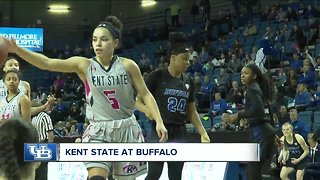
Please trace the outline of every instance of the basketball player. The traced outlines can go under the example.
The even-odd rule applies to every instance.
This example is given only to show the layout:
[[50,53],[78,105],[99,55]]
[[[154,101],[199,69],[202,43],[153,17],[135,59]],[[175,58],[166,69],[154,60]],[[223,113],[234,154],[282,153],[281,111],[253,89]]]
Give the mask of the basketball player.
[[[4,63],[3,70],[5,72],[6,72],[11,69],[16,69],[18,72],[20,69],[20,65],[17,59],[13,57],[8,57]],[[31,113],[32,115],[37,114],[51,107],[55,102],[55,98],[51,96],[48,96],[48,100],[47,101],[44,105],[37,107],[31,107]],[[21,79],[18,87],[19,91],[25,94],[31,99],[30,92],[31,94],[30,85],[28,82],[22,80]],[[7,91],[8,91],[3,81],[3,79],[1,79],[0,82],[0,99],[2,99],[6,97],[7,95]]]
[[274,90],[273,86],[269,83],[257,65],[253,64],[249,64],[242,68],[241,75],[241,81],[246,87],[245,101],[245,105],[244,110],[242,110],[237,113],[230,115],[224,113],[222,119],[229,123],[235,123],[239,120],[245,118],[249,125],[249,129],[252,134],[252,141],[260,144],[260,162],[250,162],[248,165],[248,178],[254,180],[262,180],[261,171],[263,165],[266,160],[271,160],[274,147],[273,148],[275,137],[275,132],[272,126],[268,113],[268,109],[269,105],[273,102],[274,98]]
[[27,95],[19,91],[18,88],[20,81],[20,76],[18,71],[14,69],[11,69],[6,72],[3,77],[5,85],[8,89],[8,93],[6,97],[1,99],[0,102],[0,117],[1,121],[6,120],[13,120],[11,119],[20,120],[31,120],[31,104],[30,100],[27,96]]
[[[142,132],[133,114],[135,101],[134,98],[134,87],[137,91],[143,100],[149,108],[157,124],[156,130],[161,143],[167,141],[167,131],[164,125],[154,98],[145,85],[139,68],[135,62],[130,59],[125,58],[114,55],[114,50],[119,43],[122,26],[121,22],[114,16],[109,16],[95,28],[92,39],[92,43],[96,56],[90,59],[76,56],[65,60],[49,58],[41,54],[33,52],[17,46],[14,40],[6,40],[10,52],[15,53],[28,62],[42,69],[47,70],[61,72],[72,72],[76,73],[85,85],[86,97],[91,112],[85,116],[91,121],[83,137],[83,142],[131,142],[144,142]],[[86,164],[90,180],[104,180],[108,175],[112,166],[115,179],[132,179],[146,172],[146,164],[139,162],[89,162],[84,164]],[[132,170],[127,167],[137,167]]]
[[307,161],[306,157],[307,157],[309,153],[309,149],[304,139],[301,135],[293,133],[293,128],[291,124],[289,123],[285,123],[282,127],[283,136],[280,139],[283,143],[284,150],[288,150],[288,155],[287,157],[282,155],[278,159],[279,163],[281,161],[283,165],[281,169],[280,176],[281,180],[289,180],[289,179],[288,175],[295,171],[296,171],[296,180],[302,180],[304,176],[304,169],[306,165]]
[[39,166],[40,162],[28,162],[24,161],[24,143],[38,143],[39,139],[37,131],[30,122],[15,120],[11,121],[6,121],[4,124],[0,126],[0,140],[1,138],[0,145],[0,180],[35,180],[35,169]]
[[[189,52],[187,44],[187,40],[185,34],[181,32],[171,32],[169,35],[169,39],[171,43],[171,53],[169,68],[157,70],[151,73],[146,80],[146,83],[148,88],[155,98],[159,107],[162,118],[163,117],[165,125],[168,130],[168,142],[172,143],[173,142],[187,142],[187,132],[185,124],[188,120],[190,120],[201,136],[201,142],[211,142],[201,122],[195,106],[195,95],[193,81],[188,76],[184,74],[189,64]],[[148,162],[148,174],[145,180],[155,180],[159,179],[162,173],[164,162]],[[168,162],[168,175],[170,180],[179,180],[181,179],[184,162]],[[157,135],[155,133],[156,124],[151,122],[152,123],[151,132],[147,133],[147,142],[156,142]],[[141,99],[138,95],[137,102],[143,103]]]

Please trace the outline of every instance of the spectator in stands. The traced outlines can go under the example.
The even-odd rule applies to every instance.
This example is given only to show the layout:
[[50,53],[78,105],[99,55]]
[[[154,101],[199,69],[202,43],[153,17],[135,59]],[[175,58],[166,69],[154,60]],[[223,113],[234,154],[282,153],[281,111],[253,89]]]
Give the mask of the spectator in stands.
[[252,36],[256,34],[257,34],[257,28],[255,24],[254,26],[254,23],[250,20],[244,30],[243,35],[247,37],[248,36]]
[[220,74],[217,78],[216,80],[217,90],[221,95],[222,93],[222,95],[224,98],[227,93],[228,88],[230,83],[230,78],[229,74],[226,73],[226,69],[222,68],[220,70]]
[[281,105],[279,109],[274,116],[274,120],[276,121],[275,124],[276,124],[280,127],[282,127],[283,124],[290,121],[291,120],[286,106],[285,105]]
[[195,93],[197,93],[201,91],[201,85],[202,87],[201,79],[199,75],[195,75],[194,78],[194,87]]
[[[298,113],[297,109],[291,109],[289,112],[290,119],[289,123],[293,126],[293,132],[300,135],[305,139],[307,139],[307,134],[309,133],[308,126],[306,123],[306,122],[301,121],[298,117]],[[310,121],[309,123],[311,123]]]
[[295,106],[299,112],[302,111],[307,110],[305,109],[311,105],[312,96],[308,91],[308,90],[304,84],[298,84],[297,88],[297,92],[295,98]]
[[241,0],[232,0],[233,5],[236,13],[236,16],[239,17],[240,15],[240,6]]
[[211,8],[210,1],[208,0],[200,0],[200,7],[202,11],[204,20],[204,22],[210,21],[210,16]]
[[284,43],[285,41],[285,36],[283,32],[279,29],[276,29],[275,32],[274,39],[273,39],[275,44],[277,45],[278,44]]
[[206,47],[204,46],[201,47],[201,52],[199,53],[199,57],[198,58],[201,64],[204,64],[208,62],[209,58],[209,53],[207,51]]
[[160,57],[159,58],[167,55],[167,50],[164,48],[163,47],[161,44],[156,51],[155,54],[158,56],[156,57]]
[[309,146],[309,156],[307,164],[306,163],[304,178],[306,180],[313,180],[320,179],[320,145],[317,141],[317,140],[313,138],[314,134],[313,133],[309,133],[311,134],[308,134],[308,139],[307,139]]
[[227,72],[232,74],[240,72],[241,67],[241,63],[240,60],[234,52],[231,57],[231,59],[228,63],[227,68]]
[[291,20],[297,21],[298,19],[298,17],[295,10],[291,9],[293,8],[289,6],[287,10],[287,12],[286,19],[287,17],[288,21],[293,21]]
[[232,86],[227,97],[228,100],[237,105],[244,104],[242,103],[244,98],[243,90],[239,88],[239,85],[237,81],[233,81],[232,84]]
[[173,1],[172,5],[166,10],[170,10],[171,19],[171,23],[172,27],[180,27],[180,19],[179,15],[180,17],[181,8],[179,4],[175,1]]
[[193,7],[192,5],[190,13],[193,18],[193,23],[197,22],[196,21],[197,16],[199,15],[199,7],[196,2],[196,0],[194,0]]
[[221,68],[226,68],[227,66],[227,61],[226,56],[224,52],[221,52],[220,57],[218,59],[219,63]]
[[202,98],[209,100],[212,93],[215,89],[215,85],[216,87],[215,82],[214,84],[211,80],[210,82],[210,77],[208,76],[204,76],[202,86],[201,84],[200,93],[204,94],[203,95]]
[[39,100],[41,103],[47,102],[46,101],[48,97],[43,88],[44,87],[39,87],[37,92],[36,95],[35,99]]
[[211,61],[207,61],[203,66],[202,70],[202,74],[206,75],[207,76],[211,76],[212,75],[214,70],[214,66],[212,62]]
[[306,66],[303,66],[302,70],[302,74],[300,74],[298,78],[298,82],[299,84],[303,84],[307,85],[308,88],[312,88],[314,87],[315,79],[315,72],[312,70],[311,69],[309,65],[304,65]]
[[58,97],[56,105],[53,108],[50,114],[55,121],[64,121],[66,117],[67,112],[67,108],[60,97],[59,99]]
[[279,81],[279,85],[284,86],[286,83],[288,78],[283,68],[280,68],[277,72],[277,77],[275,78]]
[[300,70],[303,66],[303,62],[301,58],[297,52],[294,52],[292,58],[289,63],[290,63],[291,70],[292,69],[296,71],[296,72],[300,72]]
[[209,114],[214,117],[214,116],[218,116],[223,114],[224,113],[225,113],[228,108],[228,104],[226,102],[222,97],[221,99],[221,94],[219,93],[215,93],[215,98],[212,103],[210,107],[210,110]]
[[305,18],[306,9],[305,6],[304,2],[300,2],[299,7],[297,11],[297,16],[298,14],[300,18],[301,17]]
[[311,4],[308,4],[307,7],[307,9],[305,13],[306,18],[319,17],[319,11],[318,10],[313,8]]
[[39,139],[37,131],[30,122],[21,121],[17,120],[8,121],[0,126],[0,160],[0,179],[7,180],[19,180],[26,179],[31,180],[35,179],[35,169],[39,166],[39,162],[28,162],[24,161],[24,143],[38,143]]
[[74,119],[78,122],[84,122],[84,118],[86,118],[82,115],[80,110],[76,103],[74,101],[71,106],[68,113],[69,115],[68,119],[69,118]]
[[282,162],[283,166],[282,166],[280,174],[280,178],[283,180],[288,180],[289,176],[292,172],[296,171],[296,180],[303,180],[304,173],[304,169],[307,161],[307,158],[309,151],[308,147],[303,137],[299,134],[293,131],[293,128],[291,124],[287,123],[285,123],[282,127],[283,135],[280,140],[283,142],[283,147],[282,152],[278,158],[278,162]]
[[253,46],[250,53],[251,59],[254,61],[256,59],[256,55],[258,50],[257,46]]
[[141,55],[141,60],[140,58],[139,64],[138,64],[141,70],[142,75],[144,72],[149,72],[150,70],[150,59],[145,55],[147,54],[143,53]]
[[211,130],[211,132],[220,131],[234,131],[236,130],[236,126],[233,124],[222,121],[218,123],[217,123],[214,125],[213,126]]
[[64,121],[60,121],[56,123],[54,128],[53,132],[56,137],[63,137],[67,135],[68,133],[68,129],[63,125],[65,124]]
[[278,14],[276,6],[272,5],[274,6],[271,6],[271,8],[268,14],[267,19],[268,20],[275,20]]
[[[301,50],[305,50],[304,49],[306,45],[306,40],[307,40],[303,33],[303,30],[299,26],[295,24],[294,26],[293,24],[293,28],[291,32],[290,39],[294,42],[293,47],[296,51],[300,53]],[[297,45],[298,45],[298,47],[294,47]]]
[[314,107],[315,105],[318,109],[320,106],[320,84],[318,84],[315,92],[314,93],[314,99],[315,97],[314,102]]
[[242,59],[241,63],[242,67],[248,65],[249,64],[253,64],[254,62],[255,61],[251,58],[250,54],[247,53],[243,59]]
[[275,19],[277,20],[275,21],[281,22],[285,22],[287,20],[286,15],[287,17],[287,13],[283,10],[284,9],[280,7],[278,11]]
[[70,130],[67,134],[68,137],[76,137],[80,136],[79,131],[78,133],[78,129],[77,129],[75,124],[73,124],[72,126],[71,124]]
[[232,48],[235,53],[239,53],[239,49],[242,48],[242,45],[240,41],[238,40],[240,39],[236,39],[235,41],[234,39],[234,43]]

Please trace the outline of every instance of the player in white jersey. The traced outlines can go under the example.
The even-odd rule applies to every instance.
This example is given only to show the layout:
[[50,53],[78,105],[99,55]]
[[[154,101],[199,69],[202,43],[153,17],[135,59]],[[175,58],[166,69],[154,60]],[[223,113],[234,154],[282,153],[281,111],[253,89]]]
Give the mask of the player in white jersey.
[[[17,59],[13,57],[8,57],[4,63],[3,70],[5,72],[6,72],[11,69],[16,69],[18,72],[20,69],[20,65]],[[49,96],[48,99],[48,100],[44,105],[37,107],[31,107],[31,114],[34,115],[39,113],[49,108],[55,103],[55,99],[53,96]],[[30,85],[28,82],[21,80],[18,86],[19,91],[24,94],[28,96],[31,100],[30,91],[31,93]],[[0,100],[7,96],[7,92],[8,92],[7,88],[4,83],[3,79],[1,79],[0,82]]]
[[[130,59],[118,57],[113,54],[115,49],[119,43],[122,26],[121,22],[115,16],[108,16],[105,20],[98,25],[93,32],[92,43],[93,48],[96,54],[96,58],[90,59],[78,56],[69,58],[65,60],[57,59],[52,59],[38,53],[32,52],[24,48],[17,46],[14,40],[5,40],[8,47],[9,52],[15,53],[28,62],[42,69],[51,71],[76,73],[86,86],[86,98],[92,112],[92,117],[87,117],[91,122],[86,131],[84,137],[84,142],[144,142],[141,130],[133,115],[134,108],[134,98],[133,89],[135,88],[143,100],[150,110],[150,113],[156,122],[156,130],[161,142],[167,141],[167,131],[164,125],[154,98],[147,88],[142,77],[140,70],[136,63]],[[93,162],[91,163],[86,163],[90,180],[95,180],[106,179],[109,174],[110,168],[113,167],[113,173],[116,179],[133,179],[141,174],[146,172],[146,164],[137,162],[105,162],[97,163]]]
[[[15,69],[19,71],[20,64],[19,63],[14,57],[8,57],[4,63],[3,70],[5,72],[6,72],[11,69]],[[18,88],[20,92],[26,94],[29,98],[30,96],[30,84],[28,82],[21,80],[20,81]],[[3,79],[1,79],[0,82],[0,99],[1,99],[7,96],[7,89],[4,83]]]
[[8,89],[8,93],[6,97],[1,99],[0,102],[0,117],[1,121],[8,120],[31,120],[31,103],[29,98],[23,93],[19,91],[18,86],[20,82],[20,76],[18,71],[13,69],[12,70],[8,70],[4,75],[3,77],[5,85]]

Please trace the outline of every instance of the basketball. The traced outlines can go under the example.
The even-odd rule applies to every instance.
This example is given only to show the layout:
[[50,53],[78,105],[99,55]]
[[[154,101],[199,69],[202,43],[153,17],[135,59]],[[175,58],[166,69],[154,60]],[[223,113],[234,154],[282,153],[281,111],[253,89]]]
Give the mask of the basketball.
[[1,35],[0,38],[0,64],[2,65],[5,60],[7,59],[8,55],[8,48],[3,37]]

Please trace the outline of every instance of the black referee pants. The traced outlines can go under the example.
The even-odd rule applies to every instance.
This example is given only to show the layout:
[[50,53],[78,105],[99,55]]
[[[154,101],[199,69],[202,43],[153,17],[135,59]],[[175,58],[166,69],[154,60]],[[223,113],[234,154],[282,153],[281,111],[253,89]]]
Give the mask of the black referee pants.
[[[35,176],[35,180],[47,180],[48,168],[48,162],[41,162],[40,166],[36,169]],[[48,140],[44,140],[39,143],[48,143]]]
[[[182,143],[186,142],[186,137],[187,133],[185,125],[186,124],[180,125],[165,124],[166,129],[167,127],[168,133],[168,141],[166,142],[177,143]],[[146,180],[158,180],[160,177],[162,173],[164,162],[148,162],[148,173],[145,179]],[[184,162],[167,162],[168,166],[168,174],[169,180],[181,180],[182,176],[182,172],[184,164]],[[148,125],[149,125],[146,131],[146,142],[151,143],[158,143],[159,139],[157,135],[155,127],[156,127],[156,125],[154,121],[149,121]]]

